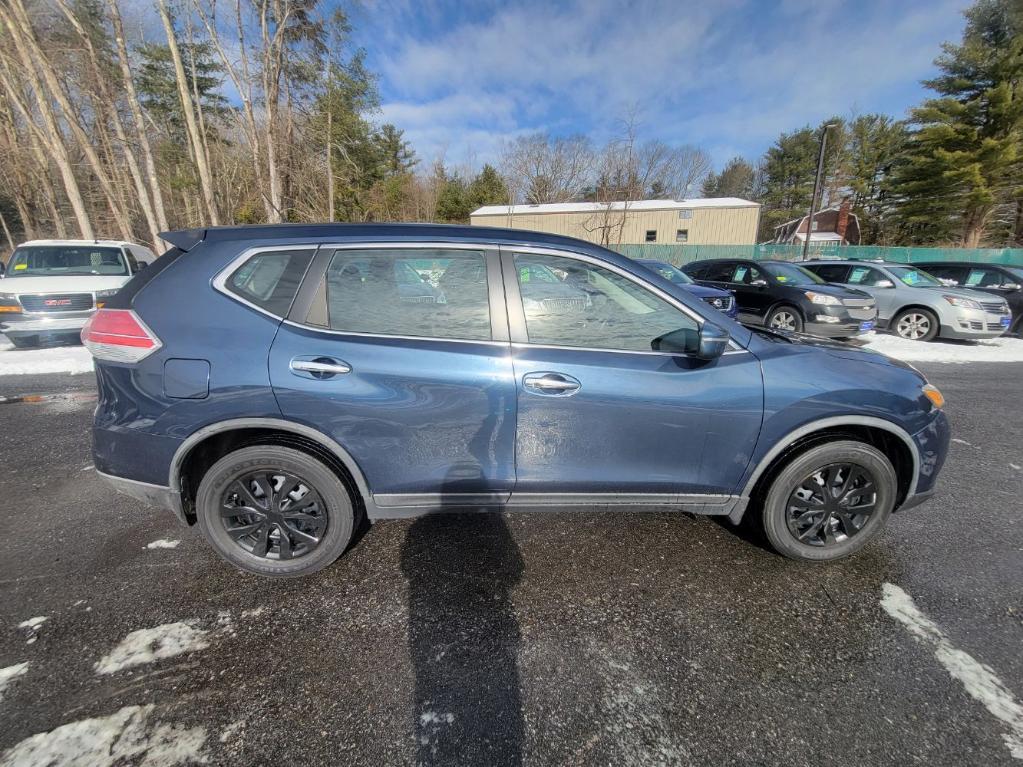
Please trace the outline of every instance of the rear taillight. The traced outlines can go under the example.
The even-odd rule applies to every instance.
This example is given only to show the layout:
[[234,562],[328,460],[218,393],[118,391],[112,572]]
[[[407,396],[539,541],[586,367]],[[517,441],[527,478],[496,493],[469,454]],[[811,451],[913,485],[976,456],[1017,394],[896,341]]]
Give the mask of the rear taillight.
[[134,311],[115,309],[99,309],[88,320],[81,332],[81,340],[95,358],[109,361],[131,363],[138,362],[150,355],[162,346],[161,340],[141,321]]

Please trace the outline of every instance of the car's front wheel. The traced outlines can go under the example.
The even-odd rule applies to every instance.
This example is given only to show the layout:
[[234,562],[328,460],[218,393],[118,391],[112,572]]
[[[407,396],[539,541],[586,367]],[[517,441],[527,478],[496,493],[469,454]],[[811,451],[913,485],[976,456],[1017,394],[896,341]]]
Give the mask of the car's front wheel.
[[928,310],[920,308],[911,308],[902,312],[893,320],[892,325],[897,335],[908,340],[931,341],[938,335],[939,325],[937,317]]
[[781,306],[772,310],[767,318],[766,325],[771,328],[795,332],[802,332],[803,328],[803,321],[801,316],[798,311],[794,307],[786,306]]
[[780,471],[768,489],[761,512],[764,532],[774,549],[788,558],[813,561],[827,561],[842,558],[859,550],[880,532],[895,506],[898,485],[896,473],[889,459],[877,449],[862,442],[844,440],[819,445],[798,456]]
[[196,499],[198,523],[204,535],[220,556],[242,569],[265,576],[294,577],[311,574],[335,561],[344,551],[351,539],[355,526],[355,514],[353,502],[340,478],[326,465],[303,452],[279,446],[252,446],[230,453],[219,460],[207,471],[200,484]]

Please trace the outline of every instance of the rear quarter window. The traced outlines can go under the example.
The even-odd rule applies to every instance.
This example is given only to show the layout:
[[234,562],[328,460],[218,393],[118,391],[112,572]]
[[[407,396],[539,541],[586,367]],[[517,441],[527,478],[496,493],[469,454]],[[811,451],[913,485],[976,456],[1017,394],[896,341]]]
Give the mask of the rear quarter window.
[[224,283],[225,289],[245,301],[281,319],[287,315],[294,300],[306,270],[314,254],[314,249],[266,251],[252,256],[230,274]]

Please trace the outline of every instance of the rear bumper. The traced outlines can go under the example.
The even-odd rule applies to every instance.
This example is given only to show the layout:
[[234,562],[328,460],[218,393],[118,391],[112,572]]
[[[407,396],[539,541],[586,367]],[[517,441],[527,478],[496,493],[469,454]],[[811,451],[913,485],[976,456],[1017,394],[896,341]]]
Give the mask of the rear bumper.
[[123,478],[97,471],[97,476],[117,492],[133,498],[148,506],[152,506],[172,511],[181,523],[188,525],[188,521],[184,511],[180,494],[173,491],[168,487]]

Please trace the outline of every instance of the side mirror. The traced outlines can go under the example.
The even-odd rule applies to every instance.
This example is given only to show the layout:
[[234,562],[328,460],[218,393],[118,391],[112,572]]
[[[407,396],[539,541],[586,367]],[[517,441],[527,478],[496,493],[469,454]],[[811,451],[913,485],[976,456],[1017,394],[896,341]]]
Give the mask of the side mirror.
[[[999,286],[1002,289],[1012,291],[1017,291],[1023,289],[1023,287],[1018,283],[1006,283]],[[0,271],[0,275],[2,275],[2,271]]]
[[695,353],[698,358],[708,360],[719,358],[725,351],[730,340],[728,332],[719,326],[708,321],[704,323],[699,332],[698,348]]
[[894,283],[890,280],[886,279],[882,279],[874,283],[874,287],[881,288],[894,288]]

